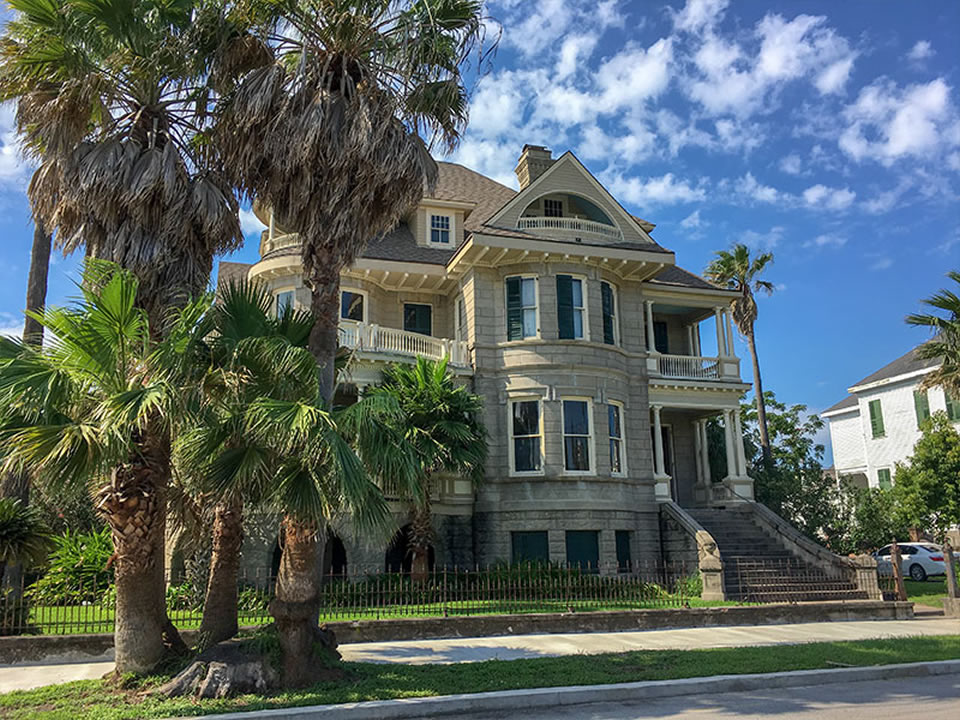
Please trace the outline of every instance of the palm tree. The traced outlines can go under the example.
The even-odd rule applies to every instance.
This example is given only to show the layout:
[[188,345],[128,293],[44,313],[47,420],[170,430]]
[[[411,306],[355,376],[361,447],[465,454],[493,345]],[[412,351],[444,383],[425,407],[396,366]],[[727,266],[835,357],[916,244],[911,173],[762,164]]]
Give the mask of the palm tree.
[[[257,459],[258,448],[250,446],[243,422],[247,406],[258,397],[267,396],[282,398],[298,397],[303,392],[298,373],[292,373],[285,357],[288,348],[305,348],[313,320],[310,314],[289,309],[278,318],[272,314],[273,297],[265,288],[244,282],[221,287],[218,301],[208,312],[209,333],[204,340],[210,362],[198,379],[200,409],[190,420],[190,426],[176,441],[174,447],[175,474],[193,493],[195,507],[204,505],[207,498],[202,491],[211,473],[219,469],[210,464],[222,451],[239,462]],[[210,566],[200,631],[202,643],[211,645],[233,636],[237,631],[237,577],[243,534],[242,522],[244,501],[255,502],[263,496],[262,488],[245,486],[246,498],[236,485],[220,495],[207,520],[212,529]],[[297,369],[299,374],[315,372],[311,356],[306,356],[310,363]]]
[[51,532],[38,509],[25,505],[20,500],[13,498],[0,498],[0,576],[2,576],[5,566],[11,564],[22,566],[37,565],[42,563],[53,548]]
[[718,251],[705,271],[706,277],[716,284],[739,293],[739,297],[732,302],[732,317],[740,333],[747,341],[752,360],[754,393],[757,407],[757,417],[763,461],[765,467],[769,466],[772,458],[767,424],[762,382],[755,338],[754,326],[758,312],[754,292],[765,291],[768,295],[774,291],[773,283],[759,278],[767,266],[773,262],[773,253],[761,253],[752,259],[747,245],[737,244],[729,251]]
[[[223,57],[266,57],[270,61],[241,75],[219,105],[215,141],[237,186],[273,213],[279,226],[299,233],[305,282],[311,289],[310,309],[316,318],[308,344],[320,368],[316,410],[329,413],[335,388],[340,275],[372,238],[393,228],[435,182],[438,169],[419,133],[423,132],[452,150],[466,124],[468,103],[460,68],[474,48],[483,43],[485,28],[482,3],[478,0],[337,0],[291,0],[282,3],[247,0],[246,9],[261,23],[260,42],[239,36]],[[291,653],[309,641],[319,585],[315,562],[325,527],[319,515],[315,527],[301,515],[288,517],[275,605],[279,628]],[[306,662],[305,649],[294,652]]]
[[947,277],[957,284],[957,290],[944,289],[921,302],[937,311],[941,311],[946,315],[928,314],[911,314],[905,319],[910,325],[929,327],[934,331],[935,337],[917,349],[920,358],[940,361],[940,366],[924,377],[922,387],[926,388],[938,386],[955,398],[960,398],[960,293],[960,271],[953,270],[947,273]]
[[401,411],[397,430],[415,451],[418,471],[403,490],[411,505],[411,528],[412,578],[422,580],[426,578],[428,570],[428,553],[433,537],[430,495],[435,473],[454,473],[466,476],[476,482],[482,481],[487,450],[486,433],[480,417],[482,410],[482,399],[457,382],[449,371],[446,359],[434,362],[420,357],[414,365],[395,364],[384,370],[382,383],[369,391],[371,397],[385,396],[394,399]]
[[96,507],[111,528],[116,554],[116,616],[115,647],[118,672],[147,672],[163,657],[169,645],[179,639],[167,618],[164,600],[163,532],[166,510],[164,478],[170,477],[169,436],[186,411],[184,367],[193,367],[201,318],[210,301],[206,298],[189,304],[169,320],[166,337],[158,341],[145,311],[137,307],[138,283],[134,275],[107,262],[89,260],[85,269],[81,301],[69,308],[49,308],[33,315],[52,335],[45,347],[37,347],[6,338],[0,339],[0,441],[8,451],[4,470],[19,470],[27,466],[54,489],[68,483],[89,483]]

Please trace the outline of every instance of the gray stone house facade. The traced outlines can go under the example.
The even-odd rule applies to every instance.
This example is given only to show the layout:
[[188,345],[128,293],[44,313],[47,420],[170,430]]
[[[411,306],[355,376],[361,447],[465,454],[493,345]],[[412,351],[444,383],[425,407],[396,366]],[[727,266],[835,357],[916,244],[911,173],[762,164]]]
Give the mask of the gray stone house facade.
[[[652,239],[653,225],[629,214],[571,152],[554,159],[547,148],[525,145],[516,168],[519,192],[459,165],[441,162],[438,187],[393,231],[372,241],[362,257],[342,275],[341,343],[356,350],[347,393],[376,382],[384,363],[447,355],[455,372],[483,398],[490,450],[484,483],[476,488],[462,478],[440,478],[434,493],[435,562],[459,566],[528,559],[607,565],[664,558],[671,529],[694,538],[698,527],[683,510],[751,502],[754,488],[747,474],[737,407],[748,386],[741,380],[728,307],[734,295],[677,266],[675,254]],[[268,228],[261,238],[261,259],[253,265],[221,262],[219,282],[242,276],[265,283],[282,304],[309,305],[309,293],[302,283],[298,237],[277,226],[268,210],[256,209]],[[408,515],[397,502],[394,527],[383,538],[356,537],[345,518],[336,525],[338,562],[370,569],[389,565]],[[720,416],[726,429],[727,478],[709,477],[705,421]],[[271,522],[249,530],[243,563],[251,567],[268,565],[276,540]],[[671,507],[669,523],[664,521],[663,505]],[[701,343],[717,347],[705,357]]]

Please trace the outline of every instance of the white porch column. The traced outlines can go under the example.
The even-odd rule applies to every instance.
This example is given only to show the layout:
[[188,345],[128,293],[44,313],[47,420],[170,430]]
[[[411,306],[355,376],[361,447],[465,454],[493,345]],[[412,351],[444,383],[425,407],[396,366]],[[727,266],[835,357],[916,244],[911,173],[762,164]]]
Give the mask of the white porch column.
[[735,451],[738,459],[739,473],[741,477],[747,475],[747,466],[743,441],[743,435],[740,415],[739,411],[733,411],[734,419],[734,423],[735,439],[734,437]]
[[647,346],[648,353],[657,353],[655,342],[652,309],[653,302],[650,300],[646,300],[645,303]]
[[715,312],[716,334],[717,336],[718,356],[723,357],[727,355],[725,341],[725,335],[723,327],[723,322],[722,315],[723,311],[722,307],[718,306],[714,308]]
[[701,452],[701,463],[704,473],[704,484],[709,485],[712,481],[709,460],[708,434],[707,430],[708,420],[700,420],[700,425],[699,430],[701,438],[700,448]]
[[694,449],[696,473],[696,482],[697,486],[704,485],[703,480],[704,476],[702,464],[702,454],[701,449],[702,445],[701,424],[701,420],[696,420],[692,423],[694,434]]
[[694,355],[698,356],[702,356],[701,343],[700,333],[699,326],[699,322],[692,324],[691,328],[694,344]]
[[735,357],[735,352],[734,337],[733,333],[730,308],[727,308],[724,313],[726,321],[727,339],[727,355],[730,357]]
[[274,238],[275,232],[275,226],[274,213],[272,208],[270,212],[269,223],[269,227],[268,238],[271,242]]
[[687,345],[687,350],[689,355],[693,356],[697,355],[695,348],[694,341],[693,325],[691,324],[686,325]]
[[728,409],[723,411],[724,416],[725,447],[726,453],[727,473],[727,477],[738,477],[739,473],[736,454],[734,448],[732,411]]
[[665,472],[663,438],[662,432],[661,415],[662,405],[652,405],[653,417],[654,448],[654,463],[655,499],[659,502],[672,500],[670,477]]

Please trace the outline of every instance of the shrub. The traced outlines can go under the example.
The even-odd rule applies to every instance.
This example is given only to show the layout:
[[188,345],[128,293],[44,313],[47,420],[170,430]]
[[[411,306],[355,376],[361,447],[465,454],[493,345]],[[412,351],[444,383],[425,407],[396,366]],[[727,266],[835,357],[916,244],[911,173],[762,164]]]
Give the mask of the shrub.
[[77,533],[68,531],[63,535],[53,538],[55,548],[48,558],[49,567],[44,575],[31,586],[29,593],[36,603],[46,605],[67,605],[99,602],[106,591],[113,585],[114,570],[107,565],[114,551],[109,529],[91,533]]

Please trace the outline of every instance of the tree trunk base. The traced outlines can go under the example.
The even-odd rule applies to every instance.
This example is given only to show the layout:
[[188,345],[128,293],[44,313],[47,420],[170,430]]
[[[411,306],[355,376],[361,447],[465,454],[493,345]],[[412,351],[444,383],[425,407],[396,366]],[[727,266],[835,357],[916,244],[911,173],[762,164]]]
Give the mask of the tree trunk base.
[[276,629],[272,626],[263,630],[263,638],[233,639],[210,647],[199,655],[196,660],[168,682],[150,693],[167,697],[223,698],[250,693],[262,693],[295,687],[303,687],[322,682],[338,681],[345,677],[345,673],[338,665],[340,658],[334,633],[325,627],[314,628],[314,640],[309,663],[304,663],[295,677],[291,678],[283,670],[281,645],[277,643]]

